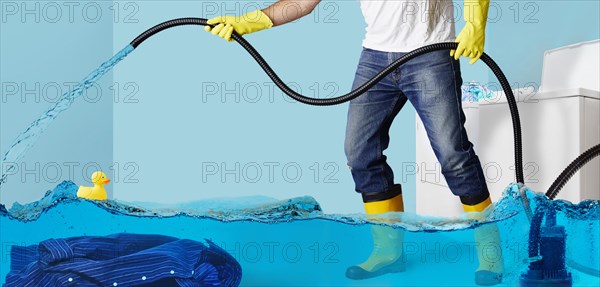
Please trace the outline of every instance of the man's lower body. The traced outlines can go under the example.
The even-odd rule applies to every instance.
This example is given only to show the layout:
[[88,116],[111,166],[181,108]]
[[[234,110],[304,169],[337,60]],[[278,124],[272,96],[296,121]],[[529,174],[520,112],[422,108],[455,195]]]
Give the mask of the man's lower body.
[[[411,103],[422,120],[434,152],[442,168],[442,172],[453,194],[459,197],[467,212],[480,212],[491,204],[481,165],[464,128],[465,118],[461,105],[461,89],[462,81],[459,62],[450,57],[448,51],[439,51],[426,54],[413,59],[397,69],[365,93],[350,102],[348,114],[345,144],[346,157],[356,186],[355,190],[361,194],[368,215],[403,211],[401,186],[394,183],[394,174],[383,153],[390,141],[389,130],[393,120],[408,100]],[[402,230],[388,227],[373,226],[374,249],[368,260],[347,270],[347,277],[354,279],[362,279],[404,270],[402,259]],[[363,48],[353,84],[354,89],[366,82],[405,53],[385,52]],[[488,285],[499,283],[502,270],[502,262],[484,262],[479,255],[480,265],[476,274],[477,283]],[[480,232],[475,232],[476,245],[494,244],[499,249],[499,239],[497,229]]]

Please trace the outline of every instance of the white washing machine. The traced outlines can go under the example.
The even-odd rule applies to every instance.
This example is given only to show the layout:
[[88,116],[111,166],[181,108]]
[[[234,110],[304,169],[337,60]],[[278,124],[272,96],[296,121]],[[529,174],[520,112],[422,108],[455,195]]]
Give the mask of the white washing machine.
[[[581,153],[600,142],[600,48],[600,41],[596,40],[555,49],[545,52],[541,85],[538,92],[529,89],[521,89],[513,91],[517,99],[522,129],[524,170],[525,184],[535,191],[545,192],[562,170]],[[466,103],[463,108],[467,117],[466,129],[483,166],[492,200],[497,201],[508,184],[515,181],[513,136],[512,123],[509,110],[503,92],[497,92],[493,98],[483,100],[477,103]],[[459,199],[450,192],[439,169],[439,164],[434,156],[421,122],[417,117],[417,199],[417,213],[422,214],[451,217],[460,215],[463,211]],[[578,172],[563,189],[557,198],[577,203],[585,199],[600,199],[600,160],[595,159]]]

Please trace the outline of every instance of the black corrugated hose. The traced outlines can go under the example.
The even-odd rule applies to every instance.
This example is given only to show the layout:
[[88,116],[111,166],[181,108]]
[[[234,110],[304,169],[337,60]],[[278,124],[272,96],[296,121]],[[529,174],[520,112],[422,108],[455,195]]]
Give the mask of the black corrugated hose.
[[600,155],[600,144],[589,149],[579,156],[572,162],[568,165],[550,187],[546,193],[546,195],[549,199],[553,200],[574,174],[580,169],[588,162],[594,158]]
[[[306,97],[296,92],[284,83],[263,58],[244,38],[234,32],[231,37],[246,50],[256,61],[271,79],[285,94],[302,103],[318,106],[326,106],[340,104],[352,100],[365,92],[390,73],[406,62],[418,56],[431,52],[442,50],[451,50],[457,48],[458,43],[441,43],[429,45],[413,50],[397,60],[384,69],[371,79],[356,89],[344,95],[333,98],[321,99]],[[522,158],[521,129],[519,116],[516,101],[506,77],[498,66],[487,54],[483,53],[480,59],[491,69],[498,79],[505,93],[509,106],[512,119],[513,127],[515,158],[516,180],[519,184],[524,182]],[[184,25],[196,25],[207,26],[206,19],[200,18],[180,18],[167,21],[159,24],[147,30],[141,34],[130,43],[133,48],[137,48],[141,43],[153,35],[161,31],[172,27]]]

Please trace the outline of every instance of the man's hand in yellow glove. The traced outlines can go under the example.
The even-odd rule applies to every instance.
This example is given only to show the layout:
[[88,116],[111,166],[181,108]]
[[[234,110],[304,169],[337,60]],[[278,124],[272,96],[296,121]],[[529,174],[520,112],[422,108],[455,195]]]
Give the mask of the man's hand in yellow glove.
[[215,27],[205,26],[205,30],[230,42],[233,41],[231,36],[234,31],[241,35],[248,34],[273,27],[271,19],[264,13],[260,10],[256,10],[240,16],[219,16],[208,20],[206,24],[215,25]]
[[464,0],[464,13],[465,25],[454,42],[458,42],[458,46],[456,50],[451,50],[450,55],[454,57],[457,61],[462,55],[471,59],[470,64],[475,63],[481,56],[484,50],[485,34],[485,28],[487,19],[489,4],[489,0]]

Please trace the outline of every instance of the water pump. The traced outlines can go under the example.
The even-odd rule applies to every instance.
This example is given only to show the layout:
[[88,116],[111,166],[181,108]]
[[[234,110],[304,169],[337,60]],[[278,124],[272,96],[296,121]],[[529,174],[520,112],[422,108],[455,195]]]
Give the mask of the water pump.
[[[571,273],[566,270],[565,258],[566,254],[566,234],[564,226],[560,226],[556,225],[556,214],[554,208],[548,208],[544,213],[545,206],[539,206],[532,221],[530,234],[529,251],[530,258],[535,258],[536,260],[531,262],[527,272],[520,277],[520,287],[541,287],[545,286],[564,287],[568,287],[572,286],[572,278]],[[542,220],[545,213],[547,213],[545,226],[541,226]]]
[[[520,277],[520,287],[541,287],[545,286],[566,287],[572,286],[572,276],[566,269],[566,236],[565,226],[556,226],[556,211],[549,202],[541,199],[534,214],[531,218],[531,224],[529,238],[529,258],[535,260],[530,263],[528,270]],[[600,156],[600,143],[589,149],[579,156],[567,166],[549,188],[545,195],[548,199],[553,200],[574,174],[586,164],[594,158]],[[583,272],[595,276],[600,276],[600,271],[587,267],[578,265],[571,262],[569,266]],[[525,205],[528,216],[532,213],[527,202]],[[545,226],[542,226],[543,217],[546,216]]]

